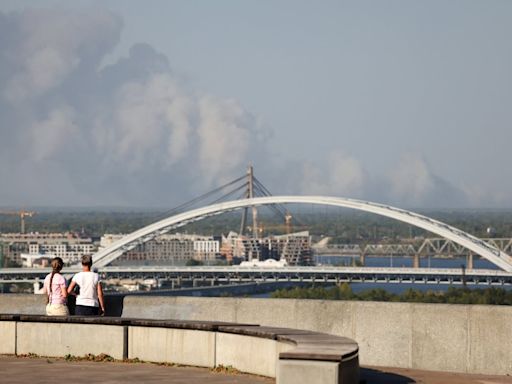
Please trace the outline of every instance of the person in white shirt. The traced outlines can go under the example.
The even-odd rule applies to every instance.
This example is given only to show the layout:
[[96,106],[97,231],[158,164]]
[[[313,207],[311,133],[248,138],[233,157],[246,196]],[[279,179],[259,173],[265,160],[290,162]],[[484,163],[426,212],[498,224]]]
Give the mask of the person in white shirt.
[[73,294],[74,289],[78,284],[79,292],[76,298],[75,315],[86,316],[96,316],[105,313],[105,309],[102,286],[97,273],[91,271],[92,263],[92,255],[83,255],[81,260],[82,266],[82,271],[74,275],[68,289],[68,294]]

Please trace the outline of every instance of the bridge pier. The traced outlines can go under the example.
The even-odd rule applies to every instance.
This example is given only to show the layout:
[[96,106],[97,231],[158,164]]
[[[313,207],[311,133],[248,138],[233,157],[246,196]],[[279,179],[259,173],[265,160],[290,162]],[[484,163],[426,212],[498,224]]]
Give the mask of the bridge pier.
[[469,270],[473,270],[473,266],[474,258],[473,252],[470,251],[467,256],[466,261],[466,269]]
[[172,279],[171,282],[171,289],[176,289],[181,288],[181,278],[179,277],[175,279]]
[[34,294],[39,294],[42,288],[42,285],[40,281],[38,280],[33,283]]
[[413,257],[413,268],[419,268],[420,266],[420,256],[419,254],[415,254]]

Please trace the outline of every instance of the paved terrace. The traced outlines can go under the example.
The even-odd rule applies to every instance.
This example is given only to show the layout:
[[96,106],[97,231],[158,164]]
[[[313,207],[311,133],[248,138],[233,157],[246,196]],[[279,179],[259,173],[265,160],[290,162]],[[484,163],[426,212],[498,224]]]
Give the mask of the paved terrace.
[[[190,367],[181,367],[139,363],[115,363],[80,361],[71,362],[63,359],[49,358],[35,358],[4,356],[0,356],[0,382],[8,384],[19,384],[32,383],[51,384],[55,383],[55,378],[65,378],[65,381],[78,384],[103,383],[113,384],[152,383],[194,384],[198,383],[221,384],[273,384],[276,380],[258,376],[244,374],[216,373],[209,369]],[[504,376],[474,375],[393,368],[366,368],[361,369],[361,378],[363,383],[370,384],[402,384],[411,383],[434,384],[505,384],[512,383],[512,377]]]

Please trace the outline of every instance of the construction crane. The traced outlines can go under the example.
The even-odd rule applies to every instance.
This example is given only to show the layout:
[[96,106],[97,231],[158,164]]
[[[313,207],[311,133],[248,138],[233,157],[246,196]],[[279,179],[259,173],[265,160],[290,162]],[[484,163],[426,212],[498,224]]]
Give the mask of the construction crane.
[[[259,235],[263,235],[269,231],[276,230],[282,233],[287,234],[291,234],[294,228],[292,225],[292,216],[287,210],[284,217],[284,224],[274,224],[276,223],[265,224],[260,221],[258,227]],[[307,228],[307,226],[303,225],[295,225],[295,229]],[[247,227],[248,231],[252,229],[251,227]]]
[[291,233],[292,229],[292,222],[291,224],[292,218],[292,216],[287,210],[285,214],[285,219],[286,233],[289,234]]
[[20,218],[20,233],[24,234],[25,232],[25,217],[31,217],[37,213],[33,211],[18,210],[20,211],[0,211],[0,215],[12,215],[19,216]]

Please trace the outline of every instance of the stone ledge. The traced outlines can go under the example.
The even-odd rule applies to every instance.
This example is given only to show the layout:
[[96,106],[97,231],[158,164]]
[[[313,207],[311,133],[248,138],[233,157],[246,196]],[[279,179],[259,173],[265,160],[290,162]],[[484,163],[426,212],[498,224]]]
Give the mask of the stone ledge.
[[[218,331],[219,327],[233,325],[233,323],[213,321],[170,320],[154,320],[97,316],[99,317],[79,316],[57,316],[35,315],[13,314],[0,314],[0,321],[42,322],[47,323],[68,323],[91,324],[114,325],[139,326],[152,327],[190,329],[213,331]],[[256,326],[258,325],[242,324],[244,326]]]
[[349,360],[358,356],[358,345],[354,340],[343,337],[310,331],[276,327],[254,326],[232,326],[220,326],[218,330],[221,332],[252,336],[271,339],[293,344],[297,347],[292,350],[280,353],[279,358],[284,359],[336,361],[339,362]]

